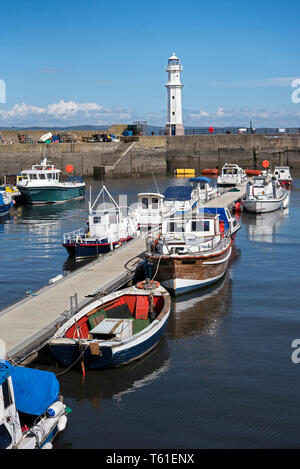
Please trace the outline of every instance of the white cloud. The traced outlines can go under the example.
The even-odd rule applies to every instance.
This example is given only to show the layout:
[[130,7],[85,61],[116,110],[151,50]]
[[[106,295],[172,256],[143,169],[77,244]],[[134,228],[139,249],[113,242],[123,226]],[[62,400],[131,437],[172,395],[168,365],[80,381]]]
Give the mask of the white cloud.
[[[10,110],[0,110],[0,126],[5,127],[14,126],[25,127],[36,126],[40,127],[82,125],[86,124],[95,125],[110,125],[114,123],[130,123],[136,120],[145,120],[151,125],[164,127],[166,120],[166,110],[161,110],[157,112],[145,112],[127,109],[121,106],[109,107],[93,102],[82,103],[74,101],[61,101],[42,107],[31,105],[24,103],[14,105]],[[300,127],[300,106],[293,106],[291,111],[283,109],[272,111],[263,108],[255,109],[244,107],[237,109],[220,106],[216,109],[211,111],[200,109],[183,109],[183,119],[184,125],[198,127],[216,126],[220,127],[239,126],[248,126],[251,119],[255,127]]]
[[133,115],[131,111],[121,107],[105,107],[93,102],[85,103],[81,103],[73,101],[66,101],[62,100],[58,102],[50,104],[45,107],[41,107],[30,105],[23,103],[14,105],[10,110],[4,111],[0,111],[0,124],[3,126],[12,126],[16,125],[27,126],[36,125],[34,126],[65,125],[95,124],[93,125],[114,123],[132,121]]

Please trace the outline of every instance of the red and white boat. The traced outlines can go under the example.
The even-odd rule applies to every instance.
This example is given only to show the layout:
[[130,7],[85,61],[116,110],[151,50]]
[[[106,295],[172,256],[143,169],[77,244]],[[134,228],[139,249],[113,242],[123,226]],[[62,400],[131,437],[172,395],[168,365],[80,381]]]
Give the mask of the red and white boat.
[[274,176],[276,176],[279,183],[285,188],[291,188],[293,183],[293,180],[290,174],[290,168],[287,166],[278,166],[274,168]]

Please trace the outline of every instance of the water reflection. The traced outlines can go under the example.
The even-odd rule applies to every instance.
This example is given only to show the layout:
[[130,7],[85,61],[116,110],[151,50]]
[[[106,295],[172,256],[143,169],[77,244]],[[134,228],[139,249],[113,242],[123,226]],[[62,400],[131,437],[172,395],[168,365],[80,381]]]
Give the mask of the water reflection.
[[289,214],[289,210],[288,208],[284,210],[278,210],[273,212],[262,214],[256,214],[244,212],[242,214],[242,221],[246,226],[248,238],[251,241],[270,243],[273,243],[276,239],[276,233],[278,233],[280,227],[288,218]]
[[200,334],[213,335],[217,334],[219,320],[227,314],[231,305],[232,280],[228,271],[223,279],[211,287],[206,288],[196,293],[190,293],[177,298],[173,303],[171,318],[168,325],[167,332],[172,339],[177,339]]
[[[157,380],[170,369],[171,364],[167,342],[164,337],[154,350],[149,353],[142,358],[132,363],[127,365],[109,369],[97,370],[89,370],[84,380],[78,370],[70,370],[62,375],[58,376],[62,392],[67,403],[67,399],[74,399],[79,402],[88,401],[94,409],[99,408],[102,399],[113,399],[120,403],[124,395],[136,392]],[[58,374],[64,370],[60,367],[54,369],[47,367],[47,370],[52,371]]]

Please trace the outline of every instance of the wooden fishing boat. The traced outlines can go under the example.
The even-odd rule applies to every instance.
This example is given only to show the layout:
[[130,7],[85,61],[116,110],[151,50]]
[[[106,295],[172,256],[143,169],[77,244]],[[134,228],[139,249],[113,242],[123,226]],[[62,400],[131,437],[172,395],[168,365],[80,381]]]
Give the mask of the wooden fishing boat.
[[229,229],[221,232],[218,214],[193,214],[181,218],[177,217],[164,221],[161,231],[156,239],[148,242],[147,260],[155,273],[154,277],[166,288],[176,295],[195,289],[206,286],[219,280],[226,273],[231,252],[232,239]]
[[117,366],[126,364],[141,357],[153,349],[162,338],[170,312],[171,301],[168,292],[157,282],[144,282],[110,294],[101,299],[95,301],[73,315],[55,334],[49,343],[50,349],[59,362],[66,366],[74,364],[93,369]]

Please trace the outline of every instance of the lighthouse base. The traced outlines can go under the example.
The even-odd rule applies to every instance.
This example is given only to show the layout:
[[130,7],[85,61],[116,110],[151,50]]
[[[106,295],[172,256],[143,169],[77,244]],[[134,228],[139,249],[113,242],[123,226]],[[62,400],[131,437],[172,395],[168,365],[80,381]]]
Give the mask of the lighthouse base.
[[165,129],[165,135],[185,135],[184,127],[183,124],[171,124],[167,123]]

